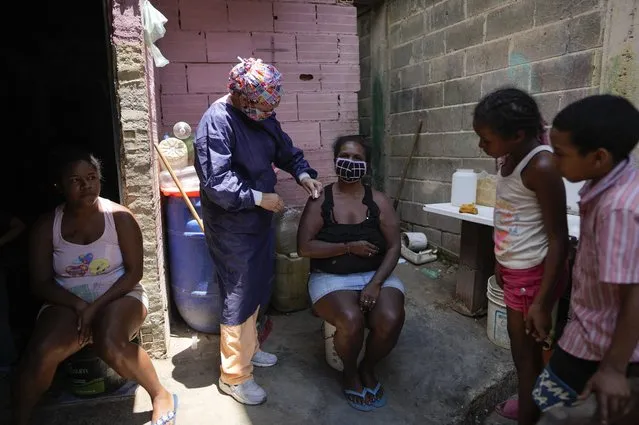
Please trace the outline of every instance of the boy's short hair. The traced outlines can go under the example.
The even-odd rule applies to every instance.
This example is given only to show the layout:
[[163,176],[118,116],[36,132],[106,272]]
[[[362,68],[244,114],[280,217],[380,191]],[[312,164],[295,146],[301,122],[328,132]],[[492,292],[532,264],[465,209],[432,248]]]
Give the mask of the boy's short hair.
[[619,96],[605,94],[591,96],[575,102],[571,104],[558,113],[553,122],[553,127],[560,131],[571,133],[571,141],[578,149],[580,153],[585,154],[603,148],[610,152],[616,161],[623,160],[629,156],[639,141],[639,112],[629,100]]

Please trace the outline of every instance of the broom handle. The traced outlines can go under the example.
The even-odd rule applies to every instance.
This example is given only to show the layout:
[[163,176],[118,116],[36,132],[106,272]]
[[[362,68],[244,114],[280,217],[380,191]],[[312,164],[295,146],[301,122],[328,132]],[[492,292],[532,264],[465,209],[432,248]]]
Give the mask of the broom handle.
[[204,228],[203,222],[199,216],[192,203],[190,199],[184,190],[179,179],[175,174],[171,166],[165,156],[161,151],[157,144],[153,143],[157,152],[159,156],[180,192],[190,211],[193,217],[197,222],[203,233],[205,231]]

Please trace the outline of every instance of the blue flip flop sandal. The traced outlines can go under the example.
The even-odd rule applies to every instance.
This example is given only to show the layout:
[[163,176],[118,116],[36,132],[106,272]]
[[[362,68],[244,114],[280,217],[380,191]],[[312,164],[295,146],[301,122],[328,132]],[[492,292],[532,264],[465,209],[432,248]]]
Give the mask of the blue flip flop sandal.
[[376,385],[375,389],[365,388],[364,391],[370,393],[373,397],[374,401],[371,404],[373,407],[378,408],[384,407],[387,403],[387,395],[385,390],[380,398],[377,396],[379,392],[382,388],[381,382],[378,382],[377,387]]
[[178,396],[175,394],[173,394],[174,407],[173,410],[163,415],[155,422],[151,425],[166,425],[173,421],[173,425],[177,425],[177,421],[176,419],[178,407]]
[[[353,408],[360,411],[365,412],[369,412],[374,409],[373,405],[368,404],[364,404],[366,400],[366,389],[363,389],[361,393],[359,393],[353,390],[343,390],[345,396],[349,405]],[[360,404],[353,401],[348,396],[353,396],[361,398],[364,403]]]

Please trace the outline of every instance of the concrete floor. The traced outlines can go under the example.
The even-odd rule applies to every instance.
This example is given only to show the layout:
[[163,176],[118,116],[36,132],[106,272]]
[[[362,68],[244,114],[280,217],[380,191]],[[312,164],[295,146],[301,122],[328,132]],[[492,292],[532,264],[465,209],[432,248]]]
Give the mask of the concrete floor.
[[498,413],[493,412],[485,421],[485,425],[517,425],[517,421],[504,418],[497,414]]
[[[514,389],[513,368],[508,351],[495,346],[486,337],[485,319],[477,320],[460,316],[448,308],[454,293],[455,267],[439,263],[431,263],[420,268],[409,264],[400,264],[396,271],[407,287],[407,320],[396,350],[379,367],[378,373],[389,395],[389,406],[370,413],[360,413],[347,405],[340,390],[339,375],[325,363],[321,320],[306,311],[285,315],[273,315],[274,328],[263,349],[279,354],[280,362],[276,367],[256,370],[256,380],[268,391],[269,401],[263,406],[245,407],[218,392],[219,362],[218,337],[200,334],[197,349],[192,349],[192,338],[195,334],[183,325],[174,323],[170,359],[155,361],[159,376],[168,388],[180,396],[180,407],[177,418],[180,425],[207,424],[242,425],[303,424],[307,425],[412,424],[428,425],[481,424],[496,402],[512,394]],[[76,404],[41,407],[36,415],[36,424],[58,425],[147,424],[150,420],[150,399],[142,389],[138,389],[134,397]],[[428,278],[422,273],[423,268],[439,269],[443,273],[437,281]]]

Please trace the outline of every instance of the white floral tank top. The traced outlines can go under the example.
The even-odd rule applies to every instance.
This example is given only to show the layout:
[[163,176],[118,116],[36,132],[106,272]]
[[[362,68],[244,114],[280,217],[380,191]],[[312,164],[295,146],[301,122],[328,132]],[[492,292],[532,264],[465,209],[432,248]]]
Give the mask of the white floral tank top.
[[56,282],[63,287],[89,303],[93,302],[110,288],[125,273],[122,254],[119,246],[117,233],[113,216],[111,201],[99,197],[100,206],[104,213],[105,228],[101,237],[93,243],[86,245],[74,244],[63,239],[61,232],[61,226],[64,213],[64,205],[57,206],[53,227],[53,265]]

